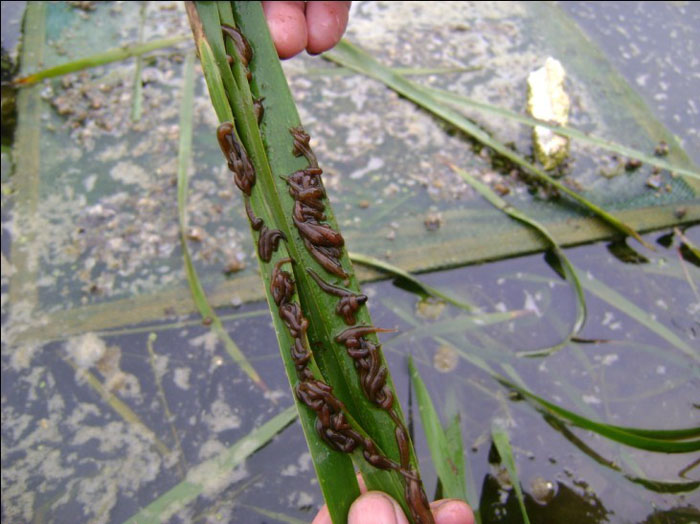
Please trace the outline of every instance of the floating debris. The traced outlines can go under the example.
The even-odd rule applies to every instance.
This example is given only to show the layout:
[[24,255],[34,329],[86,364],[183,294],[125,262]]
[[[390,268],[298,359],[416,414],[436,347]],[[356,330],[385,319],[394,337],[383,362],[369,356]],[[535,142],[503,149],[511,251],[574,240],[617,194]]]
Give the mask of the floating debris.
[[669,148],[668,144],[664,141],[662,139],[656,147],[654,151],[655,156],[661,157],[666,156],[669,154]]
[[657,173],[652,175],[648,178],[646,182],[646,186],[653,189],[659,189],[661,188],[663,184],[660,173]]
[[432,297],[425,297],[417,303],[415,312],[418,317],[430,320],[436,320],[442,314],[446,307],[446,303],[442,300]]
[[[563,126],[567,124],[570,107],[570,100],[563,87],[566,74],[565,70],[560,62],[552,57],[548,57],[543,67],[530,73],[527,80],[528,88],[527,112],[535,118],[549,123]],[[551,130],[537,125],[533,130],[533,139],[536,157],[546,170],[555,169],[568,155],[569,139],[558,135]]]
[[432,232],[437,230],[443,225],[443,221],[442,214],[438,212],[429,212],[424,220],[424,224],[427,230]]
[[637,159],[628,159],[626,163],[625,164],[625,170],[629,172],[630,171],[634,171],[638,169],[643,165],[641,161]]
[[456,350],[451,346],[446,344],[438,347],[434,355],[433,360],[434,368],[438,371],[445,373],[451,372],[457,367],[458,361],[458,355]]
[[544,505],[550,502],[556,494],[555,484],[539,476],[533,478],[530,484],[530,493],[535,501],[540,504]]

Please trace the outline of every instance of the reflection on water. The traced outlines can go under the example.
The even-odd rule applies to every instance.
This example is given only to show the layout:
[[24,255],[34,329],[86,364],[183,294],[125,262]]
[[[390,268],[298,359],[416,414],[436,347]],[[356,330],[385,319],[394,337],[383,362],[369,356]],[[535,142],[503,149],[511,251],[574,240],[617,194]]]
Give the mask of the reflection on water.
[[[673,236],[670,245],[646,254],[646,264],[624,264],[602,244],[567,250],[586,287],[589,316],[581,336],[597,343],[573,343],[546,359],[517,359],[514,353],[556,343],[574,319],[574,294],[538,255],[425,275],[425,281],[454,295],[473,299],[481,310],[468,322],[463,311],[446,304],[429,316],[413,314],[421,299],[386,282],[365,285],[376,325],[400,329],[398,334],[385,336],[384,346],[404,407],[407,393],[406,355],[412,353],[443,415],[461,412],[464,443],[476,483],[484,522],[519,522],[519,512],[511,486],[490,449],[490,423],[494,417],[507,422],[531,522],[660,522],[691,512],[689,494],[664,492],[698,477],[695,469],[678,475],[692,460],[688,455],[667,455],[638,451],[542,417],[530,404],[516,399],[472,362],[478,357],[503,374],[518,376],[531,391],[581,415],[613,424],[665,429],[698,425],[698,411],[692,409],[698,386],[697,346],[699,302],[697,262],[679,257],[679,239]],[[273,391],[266,398],[232,362],[205,325],[180,319],[176,323],[140,326],[120,334],[90,333],[64,340],[2,347],[3,519],[9,522],[65,522],[78,513],[95,522],[121,522],[190,476],[195,466],[218,455],[291,402],[267,311],[261,303],[221,311],[227,329]],[[263,522],[259,509],[308,520],[322,501],[300,428],[295,423],[271,443],[224,475],[214,475],[196,501],[177,511],[172,522],[210,521]],[[435,488],[435,478],[416,413],[417,449],[429,492]],[[492,321],[495,312],[523,312],[508,320]],[[700,227],[684,231],[689,240],[700,244]],[[668,239],[666,232],[646,236],[647,240]],[[645,489],[639,478],[660,482]]]

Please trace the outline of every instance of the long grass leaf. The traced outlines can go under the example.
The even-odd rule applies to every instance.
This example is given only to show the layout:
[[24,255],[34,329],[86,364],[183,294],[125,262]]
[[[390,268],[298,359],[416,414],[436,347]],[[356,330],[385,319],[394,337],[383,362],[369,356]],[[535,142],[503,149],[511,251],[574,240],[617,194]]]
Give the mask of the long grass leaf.
[[470,303],[456,299],[424,283],[409,273],[398,267],[371,256],[350,251],[349,255],[352,261],[366,266],[386,272],[398,278],[406,280],[428,295],[439,298],[447,302],[467,311],[472,311],[476,308]]
[[[156,367],[156,354],[153,346],[157,338],[156,332],[151,332],[147,339],[147,350],[149,354],[149,362],[160,400],[163,407],[163,411],[170,427],[171,431],[178,455],[178,466],[182,468],[183,464],[186,468],[185,455],[181,443],[180,437],[174,423],[176,419],[170,409],[164,389],[162,385],[161,376]],[[179,468],[180,474],[184,474],[184,470]]]
[[[227,64],[226,53],[237,56],[236,49],[226,49],[222,38],[221,17],[231,25],[230,9],[226,4],[209,2],[186,3],[186,8],[198,48],[206,50],[201,55],[204,75],[217,81],[208,83],[209,91],[220,122],[235,123],[235,131],[253,163],[256,173],[256,187],[250,198],[250,204],[256,216],[262,218],[268,227],[281,229],[281,207],[268,201],[276,192],[266,153],[262,145],[251,99],[247,99],[239,88],[248,89],[248,83],[239,59],[234,59],[233,69]],[[330,448],[317,433],[315,413],[302,404],[295,394],[295,402],[322,492],[328,506],[332,520],[337,523],[345,520],[350,504],[359,494],[353,463],[350,456]],[[279,344],[279,349],[290,385],[294,391],[299,381],[296,368],[289,349],[297,344],[278,314],[270,289],[272,268],[278,262],[290,257],[287,245],[281,242],[268,264],[259,258],[259,265]],[[251,14],[259,17],[261,24],[254,30],[245,32],[254,51],[253,70],[259,63],[262,69],[279,68],[279,61],[271,42],[262,12]],[[308,367],[315,377],[321,377],[315,358],[310,358]],[[248,6],[253,11],[261,9],[257,3]],[[271,84],[286,82],[283,75],[281,81],[272,79]],[[253,240],[259,234],[251,229]],[[275,104],[275,97],[270,97],[269,103]],[[284,236],[291,238],[287,228]],[[293,300],[297,301],[299,296],[295,293]]]
[[[137,122],[141,119],[142,113],[143,91],[142,75],[143,55],[136,55],[134,75],[132,84],[131,115],[132,122]],[[139,25],[138,36],[139,44],[142,43],[146,16],[146,2],[142,1],[139,13]]]
[[553,178],[502,143],[492,137],[468,119],[457,113],[420,89],[417,85],[400,75],[396,74],[356,46],[343,39],[335,48],[333,52],[324,54],[328,59],[378,80],[405,97],[453,125],[516,164],[533,176],[553,186],[592,212],[615,229],[633,237],[649,249],[654,250],[653,246],[647,242],[631,227],[613,215]]
[[[482,70],[483,66],[448,66],[446,67],[395,67],[391,69],[396,73],[406,76],[420,76],[439,75],[457,73],[472,72]],[[343,67],[330,68],[326,67],[324,68],[309,68],[304,73],[311,76],[344,76],[357,75],[357,72]]]
[[167,521],[178,511],[185,507],[208,488],[214,487],[223,479],[230,475],[232,469],[242,462],[256,451],[268,443],[282,430],[296,418],[296,409],[291,406],[269,420],[217,456],[198,465],[189,470],[186,479],[161,495],[147,506],[125,521],[125,524],[159,524]]
[[481,524],[481,520],[479,494],[478,486],[474,478],[470,460],[468,454],[465,454],[461,424],[461,416],[457,412],[452,418],[445,430],[449,455],[452,457],[451,461],[459,469],[461,465],[461,472],[457,473],[464,481],[464,487],[466,495],[466,500],[473,512],[477,524]]
[[469,331],[483,329],[484,327],[509,321],[531,313],[525,310],[510,311],[493,313],[485,313],[477,316],[462,314],[452,318],[438,321],[425,325],[421,325],[409,330],[406,330],[398,335],[387,341],[387,344],[395,344],[399,341],[409,338],[421,339],[434,336],[443,336],[451,334],[463,334]]
[[90,387],[94,389],[107,404],[125,421],[132,426],[136,427],[152,441],[159,453],[165,457],[172,453],[169,449],[157,436],[138,416],[131,408],[117,397],[110,391],[104,385],[95,375],[86,370],[80,369],[72,360],[68,359],[69,364],[85,379]]
[[465,171],[452,164],[447,163],[454,171],[488,201],[493,205],[516,220],[536,230],[546,241],[553,254],[561,264],[564,276],[571,284],[575,293],[577,305],[577,312],[573,326],[562,342],[553,346],[530,351],[517,353],[518,356],[547,356],[562,348],[578,335],[586,320],[586,305],[584,293],[577,273],[561,248],[544,226],[508,203],[494,192],[486,185]]
[[306,520],[302,520],[279,512],[276,512],[255,506],[250,505],[242,504],[242,506],[252,510],[261,515],[268,518],[281,522],[289,524],[308,524]]
[[132,57],[139,56],[161,49],[174,46],[188,40],[190,36],[184,35],[150,41],[143,44],[134,44],[121,47],[46,69],[14,80],[13,84],[19,87],[24,87],[32,85],[47,78],[51,78],[118,61],[124,60]]
[[615,462],[604,457],[595,451],[576,435],[571,430],[562,420],[553,416],[546,415],[544,418],[547,423],[557,431],[561,433],[566,439],[599,464],[620,473],[629,481],[644,486],[646,489],[660,493],[676,493],[689,492],[697,489],[700,485],[700,481],[681,482],[663,481],[645,478],[640,470],[637,476],[624,472],[622,468]]
[[494,420],[492,424],[491,433],[494,445],[495,445],[500,456],[501,460],[507,471],[512,485],[514,489],[524,522],[528,524],[530,523],[526,509],[522,490],[517,472],[517,468],[511,448],[509,436],[507,431],[499,420]]
[[495,115],[533,127],[536,126],[548,128],[558,134],[604,150],[610,151],[626,157],[638,160],[650,165],[681,175],[691,178],[700,179],[700,173],[671,163],[658,156],[653,156],[608,140],[597,137],[571,127],[555,125],[490,104],[477,101],[467,97],[434,87],[422,86],[417,85],[416,87],[438,100],[460,109],[474,109],[491,115]]
[[464,470],[464,458],[461,443],[461,435],[457,432],[458,443],[449,444],[446,432],[442,425],[430,395],[414,364],[413,359],[409,356],[408,364],[411,379],[415,393],[421,419],[432,460],[442,487],[442,496],[446,498],[456,498],[466,501],[467,497]]
[[178,210],[180,235],[186,274],[193,300],[203,320],[210,323],[210,328],[218,337],[233,360],[250,378],[259,387],[265,391],[267,387],[260,376],[228,334],[218,316],[210,305],[196,271],[189,252],[186,235],[187,221],[186,210],[188,178],[187,172],[191,156],[192,132],[192,120],[194,85],[194,56],[191,52],[186,56],[183,95],[180,118],[180,135],[178,159],[178,185],[177,189],[178,199]]
[[633,447],[650,451],[666,453],[683,453],[700,451],[700,427],[664,430],[617,426],[607,424],[587,418],[561,407],[538,396],[526,389],[515,384],[506,378],[494,373],[494,378],[506,386],[516,391],[546,412],[554,415],[582,428],[599,434],[617,442]]
[[[352,322],[335,313],[339,304],[338,296],[326,292],[307,270],[309,268],[328,279],[327,283],[341,287],[355,294],[359,293],[359,286],[345,249],[338,250],[338,261],[349,278],[341,280],[311,255],[312,250],[302,242],[293,217],[296,204],[285,178],[291,174],[310,165],[308,159],[294,156],[290,129],[300,125],[298,113],[268,32],[267,23],[259,3],[236,2],[232,5],[236,24],[249,41],[253,52],[250,68],[252,79],[248,83],[243,65],[236,59],[233,64],[234,77],[242,99],[233,108],[238,131],[255,165],[264,201],[260,213],[287,236],[285,248],[295,263],[291,265],[298,292],[299,300],[309,324],[307,333],[316,362],[324,378],[347,409],[347,417],[353,427],[369,436],[386,456],[395,461],[406,461],[406,466],[417,473],[417,461],[412,446],[407,446],[408,456],[399,452],[397,435],[404,434],[401,409],[398,401],[380,410],[377,397],[370,392],[356,360],[336,337],[351,325],[372,325],[366,306],[360,307]],[[405,511],[410,513],[405,477],[397,472],[376,468],[363,458],[362,453],[355,452],[352,456],[369,489],[378,489],[393,495]],[[329,202],[323,197],[323,222],[337,232],[338,225]],[[264,98],[265,113],[259,127],[252,106],[253,97]],[[371,356],[375,366],[387,367],[380,350]],[[396,399],[392,379],[387,373],[385,385]],[[376,336],[370,333],[365,339],[378,348]],[[252,193],[253,209],[258,213],[255,206],[258,190]],[[411,497],[414,507],[422,506],[417,497]],[[269,298],[273,312],[278,309]],[[349,493],[346,485],[341,493]],[[236,50],[227,42],[231,52]]]
[[694,349],[672,331],[657,320],[648,312],[644,310],[616,291],[609,286],[592,277],[582,279],[582,284],[584,288],[617,309],[652,331],[667,341],[696,362],[700,361],[700,352],[697,347]]

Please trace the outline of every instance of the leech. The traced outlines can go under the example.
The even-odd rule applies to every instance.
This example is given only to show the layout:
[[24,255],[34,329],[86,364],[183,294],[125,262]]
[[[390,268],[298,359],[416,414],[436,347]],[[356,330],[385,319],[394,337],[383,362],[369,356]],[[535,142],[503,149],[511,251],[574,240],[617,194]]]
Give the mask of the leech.
[[348,274],[343,269],[338,257],[333,257],[324,250],[319,249],[314,246],[307,239],[302,237],[302,239],[308,251],[319,264],[328,272],[342,278],[347,278]]
[[239,189],[249,196],[256,181],[255,169],[249,159],[246,151],[242,144],[238,141],[233,124],[230,122],[223,122],[217,129],[217,138],[221,149],[228,162],[228,167],[234,174],[234,181]]
[[250,203],[250,199],[248,197],[244,197],[244,202],[246,213],[251,224],[252,230],[259,231],[261,227],[263,227],[264,223],[263,219],[255,216]]
[[[418,472],[410,465],[410,440],[406,429],[393,405],[394,395],[387,383],[387,370],[383,363],[379,346],[363,337],[372,333],[393,331],[366,325],[355,326],[357,310],[367,301],[367,297],[328,283],[310,268],[306,270],[323,291],[340,298],[335,310],[349,326],[335,337],[336,341],[344,345],[348,354],[354,361],[362,391],[369,401],[386,411],[395,425],[395,433],[400,463],[395,461],[379,452],[374,442],[360,434],[350,426],[345,416],[343,403],[333,395],[332,387],[316,379],[307,365],[311,358],[311,353],[304,341],[309,322],[303,317],[300,306],[292,301],[295,284],[290,274],[280,268],[291,259],[285,259],[278,262],[272,272],[271,293],[278,308],[278,314],[295,341],[290,349],[299,382],[294,389],[297,399],[316,413],[316,429],[321,438],[333,449],[349,453],[360,447],[366,461],[377,468],[397,471],[404,479],[404,492],[412,517],[417,524],[430,524],[434,523]],[[341,264],[343,237],[325,222],[325,205],[322,200],[326,195],[320,177],[322,172],[309,145],[309,135],[300,127],[289,130],[294,138],[294,156],[306,156],[310,166],[284,178],[294,201],[292,219],[308,252],[328,272],[342,278],[348,277]]]
[[285,234],[281,231],[277,229],[270,229],[263,225],[258,240],[258,252],[261,259],[265,262],[270,262],[272,255],[278,248],[280,240],[287,240]]
[[295,285],[291,276],[288,272],[281,269],[281,265],[292,262],[291,258],[286,258],[280,260],[276,263],[271,276],[271,292],[276,305],[280,306],[281,303],[290,301],[295,291]]
[[395,332],[395,330],[391,329],[378,328],[373,326],[363,325],[347,328],[335,337],[335,340],[340,343],[347,345],[345,346],[358,344],[362,336],[373,333],[384,333]]
[[247,67],[252,59],[252,51],[250,46],[245,37],[235,28],[227,24],[222,24],[221,26],[224,36],[228,36],[233,42],[241,59],[242,64]]
[[261,123],[264,113],[264,107],[262,103],[266,97],[262,97],[253,100],[253,107],[257,122],[259,124]]
[[290,129],[290,132],[294,139],[294,148],[293,152],[295,156],[305,156],[312,167],[318,167],[317,159],[310,147],[310,137],[301,126]]
[[[386,383],[387,369],[383,366],[378,345],[362,337],[371,333],[392,331],[363,325],[347,328],[334,338],[344,344],[348,354],[355,362],[363,392],[371,402],[386,410],[394,423],[400,463],[381,454],[372,440],[365,437],[351,427],[345,416],[345,406],[333,393],[333,387],[315,378],[308,364],[313,356],[305,341],[309,324],[298,303],[293,302],[295,283],[290,273],[282,269],[283,264],[295,262],[289,257],[276,262],[271,275],[270,292],[278,310],[278,314],[293,339],[290,354],[299,380],[294,389],[297,399],[316,413],[316,432],[334,450],[349,453],[360,447],[366,461],[375,467],[398,472],[404,478],[404,493],[415,524],[435,524],[417,472],[410,466],[410,441],[405,427],[393,407],[393,393]],[[295,201],[292,217],[307,250],[326,271],[342,278],[348,278],[341,264],[343,237],[328,224],[320,223],[326,219],[322,200],[326,195],[320,177],[322,172],[309,145],[309,135],[299,126],[290,130],[294,140],[294,156],[305,156],[311,166],[284,178]],[[255,216],[249,200],[255,181],[255,170],[231,122],[224,122],[217,130],[217,139],[238,187],[244,194],[245,210],[253,230],[259,231],[258,252],[262,261],[269,262],[281,239],[287,240],[281,231],[267,228],[261,218]],[[339,297],[336,311],[349,326],[354,324],[356,311],[367,301],[367,297],[327,283],[311,269],[306,269],[323,291]],[[252,58],[252,50],[242,34],[232,26],[222,25],[222,32],[233,41],[242,64],[246,69]],[[264,111],[261,98],[253,101],[256,119],[260,124]],[[250,81],[250,71],[246,70],[247,76]],[[234,58],[227,57],[231,65]]]
[[301,235],[307,239],[315,246],[340,247],[344,245],[344,240],[340,233],[332,229],[330,226],[313,221],[308,221],[304,222],[295,215],[292,217],[295,225],[298,229]]
[[341,299],[336,306],[336,314],[342,317],[347,325],[355,325],[355,314],[360,307],[367,302],[368,298],[365,294],[357,294],[342,288],[330,284],[326,282],[310,268],[307,268],[307,271],[323,291],[330,294],[338,297]]

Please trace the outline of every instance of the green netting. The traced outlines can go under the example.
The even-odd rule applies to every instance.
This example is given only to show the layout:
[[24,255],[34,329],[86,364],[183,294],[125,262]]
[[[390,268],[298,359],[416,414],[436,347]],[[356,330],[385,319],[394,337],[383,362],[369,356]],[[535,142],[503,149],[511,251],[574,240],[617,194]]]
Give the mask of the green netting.
[[[15,232],[11,261],[17,270],[11,282],[11,300],[38,312],[43,336],[125,324],[192,310],[178,241],[175,185],[181,61],[186,44],[154,54],[143,63],[143,119],[131,122],[135,65],[132,59],[46,82],[20,92],[20,123],[15,150],[17,194],[2,200],[13,208]],[[576,205],[529,190],[523,181],[469,139],[376,82],[359,75],[335,74],[336,67],[318,58],[300,57],[284,64],[302,116],[325,173],[325,182],[349,249],[382,258],[411,271],[422,271],[531,252],[543,246],[541,239],[479,198],[442,161],[447,159],[505,192],[513,203],[544,225],[565,245],[607,237],[614,232]],[[527,74],[554,55],[568,71],[567,89],[572,99],[571,125],[589,133],[650,153],[661,139],[670,143],[669,160],[683,167],[693,167],[674,139],[600,53],[556,5],[536,4],[438,3],[392,5],[361,4],[346,35],[386,65],[408,67],[463,66],[471,71],[416,77],[417,81],[520,112],[525,108]],[[191,246],[200,275],[216,306],[262,297],[241,202],[214,139],[215,118],[201,80],[197,86],[189,207]],[[189,32],[184,11],[149,2],[143,21],[139,5],[97,3],[90,12],[60,4],[31,4],[22,69],[27,73],[136,41],[140,24],[144,23],[144,41]],[[700,218],[696,183],[661,172],[658,187],[650,187],[650,166],[629,173],[619,169],[609,153],[573,142],[565,179],[592,201],[611,210],[635,228],[646,230]],[[476,112],[470,114],[484,127],[526,156],[532,152],[529,127]]]

